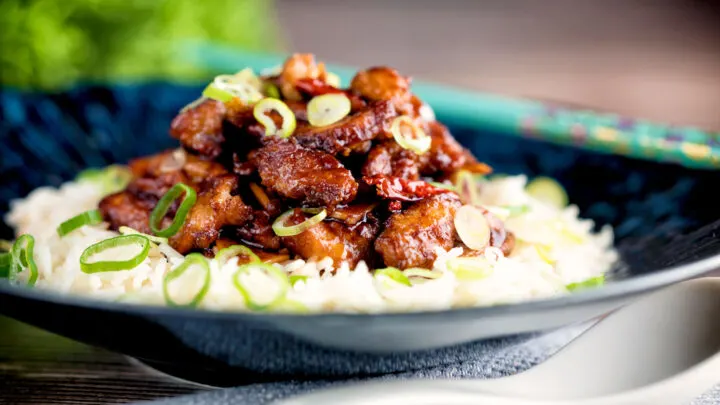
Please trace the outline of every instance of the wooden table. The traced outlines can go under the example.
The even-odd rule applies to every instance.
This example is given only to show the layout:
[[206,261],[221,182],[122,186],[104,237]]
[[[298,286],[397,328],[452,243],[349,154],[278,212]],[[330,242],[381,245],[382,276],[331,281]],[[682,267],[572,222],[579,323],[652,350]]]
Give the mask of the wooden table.
[[[701,2],[608,0],[600,2],[576,0],[546,1],[525,0],[469,1],[380,1],[280,0],[277,7],[279,20],[291,50],[312,51],[329,60],[360,66],[379,63],[392,65],[412,75],[458,85],[513,95],[558,99],[658,120],[720,129],[720,32],[716,2]],[[189,393],[203,388],[173,380],[149,371],[121,355],[83,345],[0,316],[0,404],[89,404],[122,403]]]

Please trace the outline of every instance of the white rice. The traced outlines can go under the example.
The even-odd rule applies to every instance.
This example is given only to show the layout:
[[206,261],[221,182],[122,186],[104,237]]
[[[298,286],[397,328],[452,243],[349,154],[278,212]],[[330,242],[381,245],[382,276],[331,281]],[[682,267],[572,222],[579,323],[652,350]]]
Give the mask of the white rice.
[[[383,277],[374,277],[364,262],[352,269],[345,263],[334,264],[330,258],[306,261],[297,259],[274,265],[289,275],[299,275],[308,277],[289,288],[283,300],[270,308],[277,311],[321,312],[325,311],[362,312],[437,310],[457,307],[494,305],[550,297],[569,293],[565,285],[601,275],[609,269],[618,256],[612,247],[614,235],[608,226],[596,234],[592,234],[593,221],[578,219],[578,207],[571,205],[561,210],[536,200],[525,192],[526,176],[514,176],[488,180],[481,188],[480,197],[482,204],[501,216],[507,211],[499,207],[528,205],[527,213],[506,218],[506,227],[516,235],[516,246],[509,257],[503,257],[498,249],[487,249],[485,257],[491,264],[491,274],[479,280],[459,280],[446,266],[447,261],[462,254],[462,249],[441,250],[432,270],[443,275],[433,280],[412,278],[413,285],[409,287]],[[6,220],[20,234],[32,234],[35,238],[35,260],[39,268],[38,288],[127,302],[165,305],[163,282],[165,275],[183,262],[184,257],[167,245],[152,245],[149,256],[135,269],[86,275],[79,268],[79,257],[87,246],[119,234],[107,229],[107,224],[83,227],[61,238],[56,234],[56,226],[76,214],[95,208],[102,197],[101,186],[90,182],[68,182],[58,189],[46,187],[35,190],[24,199],[13,201]],[[211,279],[209,291],[199,304],[200,308],[216,310],[249,310],[245,300],[232,281],[238,265],[235,258],[221,265],[215,260],[206,259],[210,267]],[[253,300],[260,303],[271,301],[278,293],[277,283],[262,273],[256,272],[242,277],[242,283],[251,292]],[[190,297],[199,289],[198,279],[188,273],[171,283],[171,294],[179,291]],[[26,270],[19,275],[21,283],[28,275]],[[537,246],[544,250],[545,259],[539,252]]]

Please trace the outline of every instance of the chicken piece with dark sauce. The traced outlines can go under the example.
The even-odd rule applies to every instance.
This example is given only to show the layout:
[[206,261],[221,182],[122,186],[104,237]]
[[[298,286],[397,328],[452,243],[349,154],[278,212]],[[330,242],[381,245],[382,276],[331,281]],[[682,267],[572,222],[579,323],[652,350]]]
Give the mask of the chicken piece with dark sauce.
[[387,221],[385,230],[381,233],[375,242],[375,249],[382,258],[386,266],[396,267],[402,269],[413,267],[432,268],[433,263],[437,256],[436,249],[440,248],[448,250],[455,246],[457,237],[453,221],[456,211],[462,204],[455,194],[445,194],[428,198],[415,203],[402,212],[393,214]]
[[332,207],[339,204],[348,203],[353,200],[357,192],[358,184],[354,179],[350,171],[344,168],[340,162],[333,156],[324,152],[305,148],[290,141],[283,141],[279,140],[254,151],[250,156],[250,160],[257,168],[263,185],[275,193],[285,198],[297,200],[306,205]]

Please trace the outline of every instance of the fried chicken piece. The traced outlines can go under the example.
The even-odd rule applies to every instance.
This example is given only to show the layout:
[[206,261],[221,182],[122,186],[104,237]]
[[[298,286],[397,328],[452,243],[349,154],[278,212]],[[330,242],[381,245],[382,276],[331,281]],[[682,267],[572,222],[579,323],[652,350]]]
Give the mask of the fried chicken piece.
[[391,121],[397,114],[392,104],[387,101],[372,102],[368,107],[348,116],[333,124],[321,127],[315,127],[308,124],[298,126],[293,137],[299,143],[308,148],[321,150],[334,155],[340,153],[344,155],[348,155],[355,150],[363,150],[368,146],[368,142],[374,139],[381,134],[388,133]]
[[302,79],[319,79],[325,82],[326,74],[324,63],[317,63],[313,54],[295,54],[287,59],[278,78],[279,87],[282,94],[286,99],[297,101],[301,100],[302,98],[296,87],[298,81]]
[[154,205],[147,200],[142,200],[126,190],[107,196],[101,200],[98,207],[105,221],[109,223],[111,229],[117,230],[121,226],[127,226],[140,232],[150,234],[151,230],[149,224],[150,213]]
[[370,177],[378,175],[392,176],[410,180],[419,180],[419,170],[418,165],[419,161],[419,157],[415,152],[403,148],[394,141],[379,143],[371,149],[362,170],[362,175]]
[[[282,242],[289,250],[305,259],[314,258],[318,260],[329,256],[337,266],[343,261],[347,261],[352,269],[361,259],[370,262],[374,253],[372,247],[372,225],[352,227],[336,221],[324,221],[297,235],[282,237]],[[297,208],[292,215],[284,222],[289,226],[301,223],[307,219],[304,213]]]
[[308,149],[286,140],[278,140],[250,153],[250,160],[257,168],[263,185],[275,193],[283,197],[298,200],[307,205],[332,207],[339,204],[347,203],[353,200],[357,192],[358,184],[354,179],[350,171],[344,168],[340,162],[333,156],[324,152]]
[[413,267],[432,268],[433,263],[437,256],[435,249],[439,247],[448,250],[454,246],[457,238],[454,223],[454,216],[461,203],[455,194],[445,194],[425,199],[414,204],[404,211],[391,215],[387,222],[386,228],[375,241],[375,251],[380,254],[386,265],[403,269]]
[[281,239],[276,235],[272,229],[272,225],[273,221],[268,212],[263,210],[256,210],[253,214],[253,219],[235,230],[237,237],[250,244],[270,250],[277,250],[281,248]]
[[183,225],[179,232],[170,239],[170,245],[182,254],[194,249],[204,249],[209,247],[218,237],[221,228],[225,226],[240,226],[252,218],[252,208],[244,203],[240,196],[233,194],[238,185],[237,177],[231,174],[210,178],[202,187],[202,191],[198,195],[197,200],[189,212]]
[[226,113],[226,106],[221,102],[213,100],[206,100],[196,106],[179,113],[172,121],[170,131],[171,136],[179,140],[184,147],[208,158],[213,159],[220,155],[222,151],[222,145],[225,140],[223,133],[223,120]]
[[353,78],[350,85],[350,89],[369,100],[377,101],[384,100],[395,100],[404,103],[409,102],[412,96],[410,89],[411,80],[399,74],[397,70],[384,66],[379,67],[372,67],[366,70],[360,71]]

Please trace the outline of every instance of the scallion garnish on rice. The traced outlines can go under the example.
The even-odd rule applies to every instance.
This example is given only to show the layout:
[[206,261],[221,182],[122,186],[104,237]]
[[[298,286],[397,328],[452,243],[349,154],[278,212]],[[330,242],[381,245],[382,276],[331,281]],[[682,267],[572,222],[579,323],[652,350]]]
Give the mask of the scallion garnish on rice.
[[[183,225],[190,209],[191,209],[197,200],[197,196],[195,190],[188,186],[182,183],[178,183],[173,186],[159,201],[151,213],[150,218],[150,227],[155,235],[168,238],[176,234]],[[171,223],[167,228],[161,229],[160,227],[163,220],[173,202],[184,193],[184,197]]]
[[[147,258],[150,248],[150,242],[148,238],[144,236],[136,234],[118,236],[95,243],[84,250],[80,257],[80,268],[84,273],[89,274],[134,269]],[[109,261],[90,261],[94,256],[102,253],[107,250],[120,247],[133,246],[139,247],[140,251],[133,256],[125,260]]]
[[443,276],[441,272],[420,268],[410,268],[403,271],[403,274],[407,277],[419,277],[429,279],[437,279]]
[[[247,307],[253,310],[264,310],[270,308],[284,300],[286,294],[291,284],[289,279],[286,273],[280,269],[272,265],[264,263],[250,263],[239,267],[233,277],[233,284],[243,297]],[[242,280],[243,276],[248,276],[254,271],[260,271],[264,273],[276,282],[276,291],[273,297],[265,302],[261,303],[256,300],[248,287],[246,287]]]
[[103,221],[103,217],[99,210],[95,209],[96,210],[90,210],[77,215],[61,223],[57,228],[57,234],[62,237],[77,229],[78,229],[86,225],[97,225]]
[[376,277],[386,277],[400,284],[408,286],[412,286],[411,282],[405,274],[400,270],[396,268],[392,267],[386,267],[388,268],[379,269],[375,270],[374,275]]
[[27,269],[29,272],[27,283],[28,286],[34,286],[37,280],[39,275],[37,266],[34,260],[34,249],[35,239],[31,235],[25,234],[17,238],[11,250],[11,258],[12,262],[9,269],[8,278],[12,281],[16,281],[18,274]]
[[222,249],[215,255],[215,259],[220,266],[224,265],[228,260],[239,255],[245,256],[249,258],[251,262],[263,262],[251,249],[246,246],[242,245],[233,245]]
[[118,232],[123,235],[137,235],[144,236],[152,242],[156,244],[168,244],[169,242],[167,238],[150,235],[140,232],[132,228],[125,226],[121,226],[118,228]]
[[485,278],[492,274],[493,268],[487,260],[481,257],[459,257],[447,260],[446,265],[448,269],[455,274],[456,278],[460,280],[471,281],[480,280]]
[[[200,253],[193,253],[186,256],[185,260],[179,266],[167,273],[163,281],[163,295],[168,306],[179,307],[197,307],[209,291],[211,280],[211,274],[209,265],[206,259]],[[186,302],[180,302],[180,298],[173,296],[171,289],[171,283],[183,276],[189,271],[197,268],[203,272],[203,281],[196,293]],[[198,283],[184,283],[182,290],[187,291],[187,285],[195,285]]]

